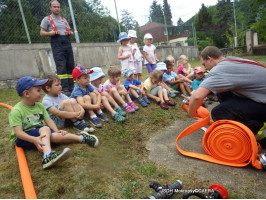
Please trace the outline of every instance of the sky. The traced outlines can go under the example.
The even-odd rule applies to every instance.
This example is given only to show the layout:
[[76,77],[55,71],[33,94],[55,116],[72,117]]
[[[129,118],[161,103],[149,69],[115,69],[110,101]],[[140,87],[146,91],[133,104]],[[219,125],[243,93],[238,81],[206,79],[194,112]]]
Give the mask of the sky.
[[[181,17],[182,21],[185,22],[188,20],[198,12],[203,2],[205,6],[215,5],[217,4],[217,0],[168,0],[168,4],[169,4],[171,8],[173,25],[176,25],[179,18]],[[129,11],[134,18],[134,19],[138,21],[139,25],[141,26],[146,24],[148,20],[150,7],[153,1],[154,0],[116,0],[117,10],[118,11],[119,21],[121,18],[122,10],[124,9]],[[103,5],[107,7],[110,11],[111,16],[117,19],[116,14],[114,0],[101,0],[102,4]],[[163,5],[163,0],[157,0],[157,4]]]

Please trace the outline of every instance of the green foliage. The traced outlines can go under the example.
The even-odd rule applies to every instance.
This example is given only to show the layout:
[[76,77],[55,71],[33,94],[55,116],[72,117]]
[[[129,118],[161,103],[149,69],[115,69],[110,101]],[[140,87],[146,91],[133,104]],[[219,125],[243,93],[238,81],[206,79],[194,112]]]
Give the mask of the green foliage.
[[179,20],[177,22],[177,26],[183,26],[184,24],[184,23],[180,17]]
[[137,36],[136,43],[137,41],[138,46],[144,46],[144,40],[143,39],[141,30],[139,25],[137,21],[136,20],[135,27],[135,28]]
[[202,6],[199,12],[197,20],[196,25],[197,30],[202,30],[203,28],[207,29],[205,28],[209,26],[212,24],[212,17],[209,13],[207,9],[203,3]]
[[170,5],[169,5],[167,0],[164,0],[163,3],[163,12],[165,16],[166,24],[168,25],[172,25],[172,15]]
[[150,7],[150,20],[151,22],[155,22],[164,24],[164,17],[162,9],[160,4],[157,3],[157,0],[153,0],[152,5]]
[[131,29],[134,29],[135,27],[135,21],[133,17],[132,17],[130,12],[127,10],[123,10],[121,16],[121,23],[125,28],[127,31]]

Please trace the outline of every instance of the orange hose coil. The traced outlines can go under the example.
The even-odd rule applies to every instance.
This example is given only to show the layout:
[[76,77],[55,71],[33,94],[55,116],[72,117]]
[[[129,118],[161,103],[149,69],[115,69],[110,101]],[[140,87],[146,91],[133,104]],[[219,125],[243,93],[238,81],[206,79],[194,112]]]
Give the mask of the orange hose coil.
[[[176,146],[180,153],[187,156],[204,160],[210,162],[229,166],[242,167],[246,166],[251,163],[254,167],[258,169],[262,169],[261,165],[257,159],[257,156],[259,149],[257,142],[254,135],[250,129],[244,125],[242,123],[230,120],[220,120],[212,123],[210,120],[210,114],[208,110],[204,107],[200,107],[197,111],[198,116],[200,116],[195,118],[201,120],[193,124],[180,133],[176,140]],[[178,141],[184,137],[194,132],[202,127],[207,125],[211,125],[210,126],[205,133],[202,140],[202,144],[203,148],[208,155],[185,151],[181,149],[178,145]],[[188,111],[188,107],[182,104],[182,108],[186,111]]]
[[[25,198],[28,199],[37,199],[37,195],[36,194],[31,176],[27,162],[24,150],[20,147],[18,147],[15,145],[19,167],[22,181],[22,183],[24,190]],[[0,102],[0,106],[5,107],[11,110],[13,107],[7,104],[1,103]]]

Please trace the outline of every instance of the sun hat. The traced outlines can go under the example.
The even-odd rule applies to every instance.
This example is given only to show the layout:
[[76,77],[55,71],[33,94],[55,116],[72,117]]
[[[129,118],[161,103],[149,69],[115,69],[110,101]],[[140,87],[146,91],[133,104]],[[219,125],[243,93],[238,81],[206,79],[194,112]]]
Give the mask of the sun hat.
[[128,77],[130,77],[133,73],[134,75],[134,71],[131,69],[127,68],[122,71],[123,76]]
[[195,66],[194,73],[196,73],[205,72],[203,68],[201,66],[197,66],[196,68]]
[[156,70],[167,70],[166,64],[164,62],[160,62],[156,64]]
[[136,31],[134,30],[129,30],[128,32],[128,36],[131,37],[137,38]]
[[72,72],[72,76],[73,80],[75,80],[80,77],[80,76],[85,74],[89,74],[93,73],[93,71],[88,69],[83,68],[85,67],[80,66],[76,66],[73,70]]
[[100,67],[94,67],[90,69],[94,72],[89,75],[90,77],[90,81],[93,81],[97,79],[103,77],[101,78],[105,77],[105,75]]
[[31,89],[29,88],[36,86],[40,86],[45,84],[50,80],[46,79],[40,80],[31,76],[25,76],[21,78],[20,78],[17,83],[16,85],[16,89],[19,96],[23,96],[22,95],[25,90]]
[[144,39],[153,39],[153,37],[150,33],[146,33],[144,36]]
[[119,40],[118,38],[117,43],[119,43],[123,40],[128,39],[126,40],[130,40],[130,38],[127,34],[126,32],[121,32],[119,35]]

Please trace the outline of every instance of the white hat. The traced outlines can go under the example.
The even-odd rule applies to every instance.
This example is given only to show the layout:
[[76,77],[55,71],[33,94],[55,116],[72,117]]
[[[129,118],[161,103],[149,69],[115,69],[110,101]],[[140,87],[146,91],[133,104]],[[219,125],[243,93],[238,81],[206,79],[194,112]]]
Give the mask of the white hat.
[[153,39],[153,36],[149,33],[148,33],[144,35],[144,39]]
[[129,30],[128,32],[128,36],[131,37],[137,38],[136,31],[134,30]]
[[156,64],[156,70],[167,70],[166,64],[164,62],[160,62]]
[[89,75],[90,77],[90,81],[93,81],[101,77],[105,77],[105,75],[102,70],[102,69],[98,67],[94,67],[90,69],[93,70],[93,71],[94,72]]

